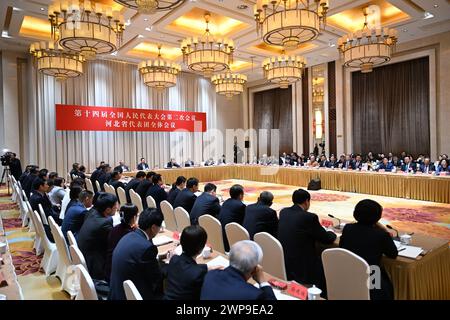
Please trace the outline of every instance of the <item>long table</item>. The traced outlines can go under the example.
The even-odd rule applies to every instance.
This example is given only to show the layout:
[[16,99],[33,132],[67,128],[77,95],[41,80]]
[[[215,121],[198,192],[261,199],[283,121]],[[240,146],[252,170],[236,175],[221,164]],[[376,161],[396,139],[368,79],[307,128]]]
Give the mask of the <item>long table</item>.
[[[204,182],[232,179],[238,179],[297,186],[305,188],[312,179],[321,179],[322,189],[394,197],[421,200],[444,203],[450,203],[450,176],[440,176],[420,174],[389,173],[356,171],[352,170],[347,171],[336,169],[321,169],[290,167],[243,165],[224,165],[226,166],[197,167],[170,169],[157,169],[153,171],[163,175],[165,183],[173,183],[178,176],[195,177]],[[124,176],[134,176],[137,172],[125,172]]]

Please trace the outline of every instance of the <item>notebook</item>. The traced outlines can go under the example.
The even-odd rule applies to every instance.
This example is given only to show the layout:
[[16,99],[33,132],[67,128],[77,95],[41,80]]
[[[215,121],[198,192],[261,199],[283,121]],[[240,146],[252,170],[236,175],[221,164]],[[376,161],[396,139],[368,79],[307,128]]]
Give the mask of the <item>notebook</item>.
[[229,265],[229,261],[225,258],[221,256],[218,256],[207,263],[208,267],[212,267],[219,266],[228,267]]
[[169,237],[164,235],[160,235],[153,238],[152,241],[155,246],[159,246],[167,244],[173,242],[173,239]]
[[401,242],[394,240],[394,242],[398,250],[398,255],[404,257],[408,258],[415,259],[423,252],[423,249],[420,247],[411,246],[402,244]]

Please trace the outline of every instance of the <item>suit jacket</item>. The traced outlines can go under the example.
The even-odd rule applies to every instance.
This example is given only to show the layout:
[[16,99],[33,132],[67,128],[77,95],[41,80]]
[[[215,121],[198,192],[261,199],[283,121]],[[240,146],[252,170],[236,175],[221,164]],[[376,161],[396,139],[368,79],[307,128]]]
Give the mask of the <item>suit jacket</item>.
[[401,171],[405,172],[410,171],[416,172],[417,169],[417,165],[414,163],[410,162],[409,165],[409,169],[408,171],[408,166],[405,162],[401,167]]
[[[160,210],[160,203],[165,200],[167,200],[167,194],[166,192],[161,186],[157,185],[152,185],[148,190],[146,194],[145,198],[147,198],[147,196],[152,196],[154,199],[156,203],[157,209]],[[148,207],[147,206],[146,200],[144,208]]]
[[9,166],[11,174],[17,180],[19,180],[22,174],[22,170],[21,163],[19,159],[15,158],[15,159],[10,161],[10,165]]
[[361,169],[363,164],[363,163],[362,161],[356,162],[358,161],[354,161],[354,169]]
[[339,165],[340,164],[336,161],[328,161],[327,166],[329,168],[337,168]]
[[97,190],[96,184],[95,181],[98,181],[99,176],[102,174],[103,170],[97,169],[95,170],[94,170],[90,177],[90,179],[93,185],[95,192],[100,192],[100,190]]
[[112,259],[113,252],[118,243],[124,236],[130,232],[134,231],[133,230],[130,225],[127,224],[122,222],[114,227],[113,228],[109,234],[108,239],[107,255],[105,267],[105,275],[107,280],[109,280],[111,275],[111,271]]
[[193,167],[194,166],[194,162],[192,161],[186,161],[185,163],[185,167]]
[[113,221],[111,217],[105,217],[94,208],[87,216],[77,236],[77,242],[79,247],[85,258],[89,273],[93,279],[105,279],[105,268],[107,253],[109,234],[113,227]]
[[111,175],[112,174],[103,172],[99,175],[98,180],[99,184],[102,191],[105,191],[104,187],[104,183],[109,183],[109,182],[111,178]]
[[329,167],[329,161],[320,161],[319,163],[319,167]]
[[204,277],[208,271],[206,264],[197,264],[195,260],[183,253],[179,256],[176,255],[171,258],[167,270],[167,281],[165,293],[168,300],[199,300]]
[[229,245],[228,240],[226,236],[225,229],[226,224],[233,222],[235,222],[241,225],[243,224],[245,213],[246,205],[242,201],[230,198],[226,200],[223,204],[219,215],[219,219],[221,223],[222,227],[225,250],[229,252]]
[[158,249],[146,236],[142,230],[138,229],[125,235],[119,242],[113,252],[112,260],[109,300],[126,300],[123,284],[124,280],[131,280],[135,285],[142,297],[146,300],[157,299],[162,297],[162,274],[157,259]]
[[350,161],[345,160],[343,163],[342,168],[351,169],[355,169],[354,163],[353,160],[348,160]]
[[197,199],[197,196],[187,188],[184,189],[178,193],[177,197],[175,199],[173,206],[174,210],[177,207],[182,207],[190,214],[191,211],[196,199]]
[[169,191],[167,200],[173,207],[176,198],[181,191],[178,187],[174,187],[176,188],[173,188]]
[[230,266],[223,270],[213,270],[208,272],[205,277],[202,288],[200,299],[203,300],[276,300],[276,298],[271,287],[269,286],[265,286],[259,289],[252,285],[246,282],[244,277],[241,272],[233,267]]
[[125,166],[118,165],[120,166],[116,166],[113,170],[122,173],[125,171],[130,171],[128,166],[123,165]]
[[148,190],[153,184],[150,180],[144,179],[145,180],[141,181],[135,190],[136,193],[140,195],[144,208],[148,207],[147,206],[146,201],[146,195]]
[[249,233],[250,238],[252,241],[255,234],[261,232],[267,232],[276,238],[277,238],[278,226],[278,219],[276,211],[269,207],[269,206],[258,203],[250,205],[246,207],[244,220],[243,222],[243,226]]
[[423,173],[427,173],[427,169],[429,174],[430,173],[433,171],[435,171],[435,167],[434,164],[430,163],[427,167],[426,165],[422,163],[420,166],[420,171]]
[[381,260],[383,255],[395,259],[398,254],[397,248],[392,238],[389,233],[376,226],[369,226],[358,223],[348,224],[344,227],[339,246],[356,254],[365,260],[370,266],[375,265],[382,269],[381,289],[372,289],[370,293],[373,300],[384,299],[393,299],[393,287],[387,274],[382,267]]
[[125,184],[119,180],[112,180],[112,178],[109,182],[110,185],[117,191],[118,188],[121,187],[124,189],[126,188]]
[[127,183],[126,188],[125,186],[125,191],[128,204],[129,203],[131,203],[130,193],[129,195],[129,193],[131,189],[135,191],[136,191],[137,188],[141,181],[135,178],[133,179]]
[[149,170],[149,167],[147,163],[141,164],[143,163],[139,163],[137,166],[137,169],[143,171]]
[[332,232],[327,231],[322,227],[316,214],[305,211],[298,205],[294,205],[291,207],[281,209],[278,232],[278,238],[283,247],[286,269],[288,280],[294,280],[300,283],[309,284],[315,284],[323,290],[325,288],[325,284],[321,261],[319,256],[316,252],[316,242],[327,244],[333,243],[337,236]]
[[176,163],[168,162],[166,166],[166,168],[171,168],[175,167],[178,168],[180,167],[180,165]]
[[388,162],[387,166],[386,164],[385,166],[384,163],[381,163],[378,168],[378,170],[382,170],[383,169],[387,172],[391,172],[393,170],[394,166],[392,163]]
[[200,216],[208,214],[218,218],[221,208],[219,200],[217,197],[205,192],[196,199],[193,207],[190,213],[190,219],[192,225],[198,225],[198,220]]
[[42,194],[34,189],[33,193],[29,199],[30,204],[33,210],[34,210],[39,213],[40,213],[39,206],[37,205],[41,204],[44,211],[46,217],[52,216],[55,221],[59,224],[61,224],[60,221],[58,212],[56,212],[53,208],[52,204],[47,194]]
[[81,202],[78,201],[70,207],[66,212],[64,218],[61,228],[63,234],[67,239],[67,231],[71,231],[76,236],[81,228],[83,224],[85,216],[87,210]]
[[23,181],[22,188],[23,190],[29,199],[31,193],[34,180],[38,178],[38,175],[29,174],[29,175],[24,178],[24,183]]

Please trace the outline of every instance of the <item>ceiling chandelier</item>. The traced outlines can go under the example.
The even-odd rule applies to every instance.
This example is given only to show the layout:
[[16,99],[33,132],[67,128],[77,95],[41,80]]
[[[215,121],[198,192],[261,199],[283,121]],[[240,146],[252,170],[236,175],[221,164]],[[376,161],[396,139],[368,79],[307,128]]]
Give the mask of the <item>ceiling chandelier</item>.
[[247,75],[237,74],[226,73],[224,74],[220,74],[212,76],[211,81],[216,87],[216,93],[226,96],[230,101],[233,97],[233,96],[241,94],[244,90],[244,86],[247,81]]
[[137,10],[141,14],[152,14],[158,11],[170,10],[175,8],[182,4],[186,0],[127,0],[113,0],[116,2],[124,6]]
[[367,7],[364,11],[365,22],[363,28],[355,33],[350,33],[338,39],[338,49],[343,58],[345,67],[356,68],[360,69],[362,73],[367,73],[372,72],[374,66],[377,66],[390,61],[394,49],[398,39],[398,30],[378,27],[376,28],[369,29],[367,19],[368,14]]
[[257,32],[262,38],[264,42],[270,45],[275,45],[282,46],[286,49],[295,49],[301,44],[313,40],[318,37],[321,29],[321,23],[324,25],[326,21],[326,17],[329,6],[327,0],[305,0],[258,0],[255,6],[254,12],[257,28]]
[[161,90],[171,87],[175,86],[177,82],[177,75],[181,70],[181,66],[175,63],[170,62],[166,61],[161,58],[161,45],[158,45],[158,59],[151,61],[153,60],[142,61],[139,65],[139,71],[143,78],[144,82],[147,86]]
[[283,51],[283,55],[278,57],[267,58],[262,65],[265,78],[270,82],[275,83],[280,85],[280,88],[288,88],[289,84],[291,84],[301,79],[303,71],[306,67],[306,60],[301,56],[293,56],[285,55]]
[[111,6],[98,3],[88,0],[75,0],[71,1],[63,0],[55,0],[49,7],[48,14],[53,37],[58,40],[60,45],[69,50],[81,53],[86,59],[90,60],[95,59],[96,54],[107,54],[116,51],[121,42],[125,27],[123,17],[119,11],[113,10]]
[[205,34],[199,39],[196,37],[188,38],[182,41],[181,48],[183,55],[183,60],[190,70],[203,73],[205,77],[211,77],[213,73],[228,70],[230,65],[233,61],[234,43],[232,40],[220,38],[215,38],[210,32],[209,27],[210,13],[205,13],[206,29]]
[[84,60],[83,56],[77,53],[72,53],[61,50],[62,48],[52,42],[46,42],[42,41],[31,44],[30,51],[37,63],[37,69],[44,74],[55,77],[57,81],[61,81],[81,75],[83,72],[83,64]]

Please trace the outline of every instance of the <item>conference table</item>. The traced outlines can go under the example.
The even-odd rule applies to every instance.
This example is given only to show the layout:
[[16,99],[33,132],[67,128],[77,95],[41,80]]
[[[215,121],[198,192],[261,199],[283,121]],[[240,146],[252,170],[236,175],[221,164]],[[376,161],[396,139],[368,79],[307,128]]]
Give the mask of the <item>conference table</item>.
[[[207,167],[190,167],[171,169],[154,169],[154,171],[163,175],[165,183],[169,184],[175,182],[178,176],[195,177],[203,182],[217,181],[231,179],[237,179],[296,186],[301,187],[307,187],[309,182],[313,179],[320,179],[322,189],[367,194],[444,203],[450,203],[450,175],[444,175],[422,174],[418,173],[414,174],[383,172],[317,168],[270,166],[246,165],[220,165]],[[136,171],[123,173],[124,176],[133,177]]]
[[[22,290],[17,280],[17,277],[15,272],[15,268],[12,261],[12,257],[9,250],[8,246],[5,254],[0,254],[1,261],[0,264],[0,294],[5,295],[7,300],[23,300]],[[6,237],[1,218],[0,219],[0,242],[7,243]]]

